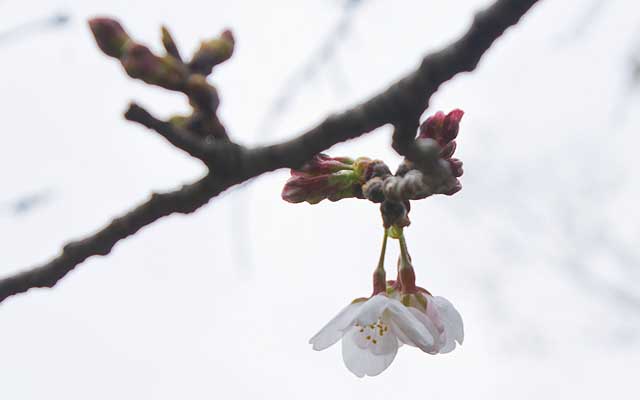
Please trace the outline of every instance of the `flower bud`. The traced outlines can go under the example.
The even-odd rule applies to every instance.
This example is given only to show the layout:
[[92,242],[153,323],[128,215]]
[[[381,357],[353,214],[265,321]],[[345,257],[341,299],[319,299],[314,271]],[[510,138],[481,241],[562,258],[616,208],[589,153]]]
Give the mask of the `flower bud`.
[[331,157],[326,154],[321,153],[316,155],[308,162],[303,165],[298,171],[314,175],[332,173],[342,170],[354,170],[354,162],[352,159],[345,157]]
[[305,201],[311,204],[315,204],[325,199],[332,201],[353,197],[361,197],[360,183],[353,171],[346,170],[342,170],[334,173],[319,175],[312,175],[301,173],[296,173],[286,182],[282,192],[282,198],[286,201],[293,203],[297,203]]
[[[291,170],[292,177],[286,182],[282,192],[282,198],[286,201],[296,203],[305,201],[314,204],[324,199],[335,201],[345,198],[355,197],[359,198],[363,197],[362,185],[367,182],[366,178],[367,174],[385,174],[389,172],[387,167],[379,160],[372,160],[365,157],[361,157],[354,160],[347,157],[331,157],[323,153],[315,155],[312,159],[296,170]],[[376,165],[373,169],[368,167]]]
[[130,42],[125,46],[121,60],[123,66],[128,75],[134,78],[142,80],[147,83],[157,85],[172,90],[181,90],[184,86],[187,75],[186,71],[180,62],[171,56],[159,57],[152,53],[148,47],[137,43]]
[[149,48],[143,45],[135,43],[131,43],[127,48],[123,54],[122,63],[126,71],[131,77],[141,79],[144,77],[155,75],[160,68],[161,63],[160,58],[154,55]]
[[168,54],[180,61],[182,60],[180,53],[174,40],[171,34],[166,26],[161,26],[161,40],[164,47]]
[[100,49],[107,55],[112,57],[119,58],[122,54],[123,47],[130,39],[128,35],[119,22],[113,19],[102,17],[89,19],[89,25],[91,30]]
[[459,131],[459,125],[464,113],[461,109],[454,109],[453,111],[449,112],[445,118],[443,126],[443,139],[445,143],[451,141],[456,138]]
[[437,140],[440,135],[442,128],[444,124],[445,115],[442,111],[438,111],[435,115],[430,116],[420,125],[419,132],[419,138],[429,138]]
[[390,179],[384,189],[387,199],[418,199],[427,197],[434,194],[442,194],[451,195],[459,191],[462,187],[458,178],[463,175],[462,161],[452,157],[457,149],[456,138],[459,132],[459,126],[464,113],[461,109],[455,109],[447,114],[440,111],[429,117],[420,125],[418,137],[415,142],[410,156],[412,161],[404,160],[396,172],[397,180]]
[[421,124],[419,132],[419,138],[430,138],[436,140],[440,146],[444,146],[451,141],[456,138],[459,130],[459,124],[464,112],[459,109],[455,109],[446,115],[441,110],[429,117]]
[[235,41],[233,36],[230,30],[226,30],[221,33],[219,37],[201,43],[200,47],[194,55],[189,65],[192,71],[198,73],[205,75],[209,75],[214,67],[230,58],[233,53]]

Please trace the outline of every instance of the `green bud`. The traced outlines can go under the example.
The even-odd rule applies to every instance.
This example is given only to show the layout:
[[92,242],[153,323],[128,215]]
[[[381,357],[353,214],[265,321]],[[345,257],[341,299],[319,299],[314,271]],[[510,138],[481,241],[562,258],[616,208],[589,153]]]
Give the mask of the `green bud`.
[[205,75],[209,75],[214,67],[230,58],[233,53],[235,41],[231,31],[225,29],[218,38],[216,38],[202,42],[199,49],[195,53],[189,65],[192,71],[198,73]]

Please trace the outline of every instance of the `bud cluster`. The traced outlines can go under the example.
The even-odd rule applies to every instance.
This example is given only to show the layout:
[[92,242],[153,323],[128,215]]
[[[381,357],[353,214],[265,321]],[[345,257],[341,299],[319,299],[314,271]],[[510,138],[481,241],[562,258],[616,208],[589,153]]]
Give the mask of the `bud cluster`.
[[130,77],[141,80],[149,84],[156,85],[171,90],[183,90],[189,72],[182,62],[171,55],[157,56],[146,46],[136,42],[129,36],[119,22],[108,18],[95,18],[88,22],[99,47],[105,54],[120,60],[126,72]]
[[226,139],[226,135],[215,114],[220,103],[217,91],[206,79],[214,67],[230,58],[233,52],[235,42],[232,33],[228,30],[223,31],[219,37],[204,41],[189,62],[184,62],[173,38],[166,27],[162,27],[161,40],[167,54],[157,55],[146,46],[135,41],[129,36],[119,22],[113,19],[101,17],[90,19],[89,25],[99,47],[105,54],[119,60],[128,75],[133,78],[142,80],[146,83],[186,94],[193,109],[192,115],[175,116],[170,122],[202,136],[212,135],[217,138]]
[[379,174],[390,174],[389,169],[380,160],[374,160],[364,157],[353,159],[345,157],[331,157],[325,154],[318,154],[298,169],[291,171],[291,178],[285,183],[282,193],[282,198],[286,201],[293,203],[307,202],[311,204],[315,204],[325,199],[336,201],[346,198],[363,198],[362,185]]
[[433,149],[438,152],[435,161],[429,160],[425,163],[421,163],[419,159],[413,162],[405,159],[398,169],[395,176],[402,178],[388,183],[386,188],[389,197],[408,197],[412,199],[419,199],[427,197],[433,194],[439,194],[452,195],[461,190],[462,186],[458,178],[463,174],[462,161],[452,157],[457,147],[456,139],[459,131],[459,125],[464,112],[458,108],[445,115],[441,110],[429,117],[421,124],[416,144],[420,148],[427,149]]
[[459,131],[459,125],[464,113],[461,109],[455,109],[446,115],[441,111],[430,117],[420,126],[419,139],[434,139],[441,147],[440,156],[449,166],[452,174],[455,179],[455,184],[444,194],[451,195],[459,191],[462,187],[458,178],[462,176],[463,172],[463,164],[461,160],[452,157],[457,147],[456,138]]
[[457,146],[456,140],[463,111],[456,108],[447,114],[440,111],[426,119],[421,125],[413,147],[414,151],[411,161],[405,158],[394,175],[382,160],[374,160],[364,157],[354,160],[344,157],[331,157],[325,154],[319,154],[297,170],[291,170],[292,177],[286,182],[282,194],[282,199],[293,203],[306,202],[314,204],[326,199],[335,201],[346,198],[363,198],[379,204],[385,229],[394,226],[402,228],[409,225],[410,200],[422,199],[435,194],[453,195],[462,188],[459,178],[463,174],[462,161],[453,157]]

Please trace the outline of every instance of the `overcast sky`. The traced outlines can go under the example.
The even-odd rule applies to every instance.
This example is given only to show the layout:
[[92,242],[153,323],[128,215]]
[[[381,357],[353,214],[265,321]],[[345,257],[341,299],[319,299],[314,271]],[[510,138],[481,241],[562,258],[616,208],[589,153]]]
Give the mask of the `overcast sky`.
[[[279,171],[224,194],[193,215],[168,217],[118,245],[109,257],[89,259],[51,290],[32,290],[0,304],[0,399],[236,399],[253,398],[310,399],[402,397],[508,399],[636,397],[640,352],[640,268],[638,197],[638,94],[631,79],[633,54],[640,53],[640,10],[634,1],[547,0],[538,5],[485,55],[477,70],[443,85],[427,111],[465,109],[457,152],[466,165],[462,192],[413,203],[407,237],[420,285],[451,300],[462,314],[466,333],[464,346],[447,355],[431,356],[404,346],[389,369],[376,378],[356,379],[344,366],[338,345],[318,354],[306,341],[351,299],[370,294],[370,274],[377,261],[381,230],[377,206],[363,201],[291,205],[279,199],[287,171]],[[211,76],[221,95],[220,115],[233,138],[244,144],[267,143],[293,136],[332,113],[367,98],[415,67],[425,53],[443,46],[466,29],[474,12],[489,1],[401,1],[363,0],[345,16],[344,1],[30,1],[0,0],[0,33],[59,12],[72,16],[62,28],[30,29],[0,41],[0,99],[4,142],[0,151],[0,276],[39,264],[55,255],[66,241],[86,235],[145,199],[152,190],[169,190],[202,176],[202,167],[149,131],[125,121],[121,115],[131,99],[164,117],[187,110],[185,98],[128,79],[119,65],[96,50],[85,20],[98,14],[118,17],[134,37],[159,49],[159,25],[168,23],[185,55],[197,47],[198,41],[231,27],[237,40],[235,56]],[[390,128],[382,128],[365,137],[330,149],[329,154],[383,158],[394,168],[401,160],[390,148]],[[392,270],[398,251],[393,242],[386,263]]]

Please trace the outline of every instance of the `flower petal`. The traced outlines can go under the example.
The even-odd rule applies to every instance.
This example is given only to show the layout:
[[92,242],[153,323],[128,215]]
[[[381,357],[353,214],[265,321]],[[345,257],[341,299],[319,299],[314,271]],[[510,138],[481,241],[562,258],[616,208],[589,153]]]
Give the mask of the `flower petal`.
[[355,321],[357,323],[360,325],[365,326],[376,323],[391,300],[384,294],[379,294],[372,297],[364,303],[363,307],[360,309]]
[[446,343],[440,351],[442,353],[447,353],[456,348],[456,341],[460,344],[462,344],[464,339],[464,331],[462,318],[459,313],[451,303],[447,299],[437,296],[439,297],[433,297],[433,300],[444,325],[446,337]]
[[388,329],[390,328],[384,321],[380,320],[374,324],[366,325],[354,325],[354,331],[352,334],[353,341],[360,349],[367,349],[376,355],[387,354],[397,349],[398,345],[398,339],[394,333]]
[[[383,355],[397,352],[398,347],[398,340],[396,336],[391,331],[383,332],[381,336],[379,330],[370,342],[369,348],[372,353],[376,355]],[[376,342],[372,341],[376,339]]]
[[352,327],[344,336],[342,342],[342,351],[343,359],[347,368],[358,377],[362,377],[366,375],[371,376],[376,376],[386,369],[392,362],[396,356],[398,347],[397,340],[392,340],[388,342],[393,344],[389,348],[389,352],[382,354],[375,354],[369,349],[363,349],[356,344],[357,337],[360,333],[357,327]]
[[331,320],[316,334],[308,342],[313,345],[313,349],[319,351],[328,348],[342,338],[344,334],[344,330],[352,324],[359,311],[365,303],[363,301],[350,304],[344,308]]
[[419,347],[410,340],[405,333],[401,331],[396,325],[397,324],[391,324],[391,330],[396,337],[399,342],[400,347],[404,344],[415,347]]
[[406,343],[417,347],[426,352],[432,352],[434,348],[435,342],[434,336],[427,329],[409,310],[409,308],[405,306],[397,300],[390,300],[387,306],[388,314],[385,314],[385,322],[388,318],[392,330],[398,337],[407,339]]
[[[434,339],[434,344],[427,348],[423,348],[422,350],[430,354],[438,354],[440,348],[444,344],[444,340],[443,331],[439,331],[437,327],[431,319],[425,313],[418,309],[413,307],[409,307],[409,311],[415,316],[418,321],[420,321],[429,332]],[[412,346],[419,347],[414,345]]]
[[446,334],[444,325],[442,319],[438,310],[435,304],[435,301],[431,295],[426,296],[427,299],[426,316],[431,320],[437,329],[438,334],[437,335],[438,340],[437,343],[440,348],[444,347],[446,343]]

